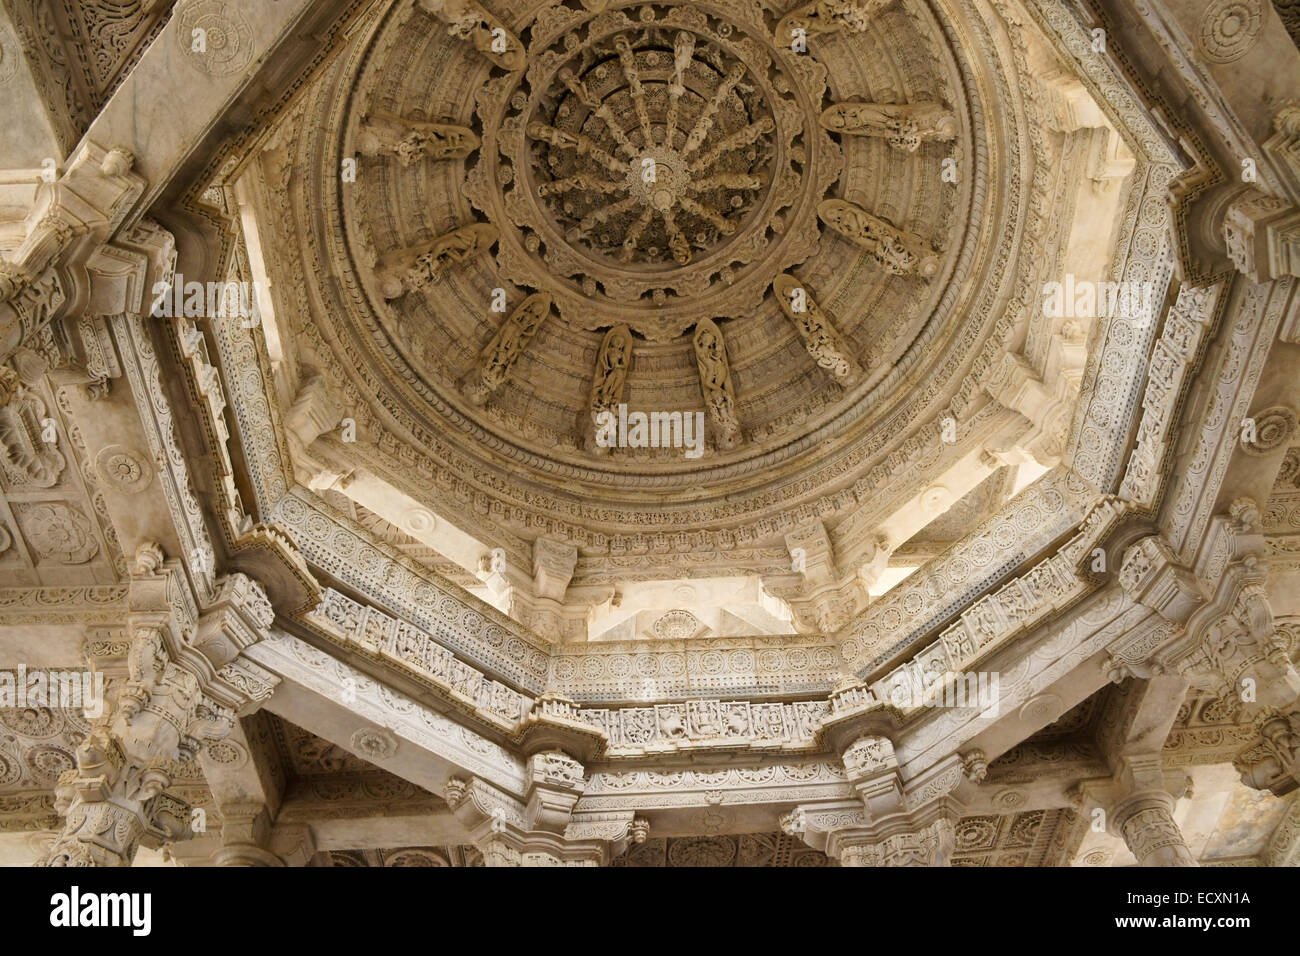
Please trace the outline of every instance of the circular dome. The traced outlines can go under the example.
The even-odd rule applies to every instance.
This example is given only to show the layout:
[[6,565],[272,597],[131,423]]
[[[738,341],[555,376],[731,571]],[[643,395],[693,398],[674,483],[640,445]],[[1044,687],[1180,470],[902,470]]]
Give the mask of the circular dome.
[[[902,469],[923,467],[937,455],[930,431],[955,394],[970,395],[972,371],[1025,267],[1018,249],[1036,199],[1027,188],[1028,130],[983,103],[1018,98],[1016,65],[1002,62],[985,25],[961,6],[904,1],[812,35],[805,53],[779,38],[785,11],[738,0],[645,3],[530,0],[501,15],[510,55],[492,57],[412,0],[380,15],[301,110],[287,197],[310,227],[293,239],[312,322],[302,330],[304,361],[325,371],[357,419],[368,466],[445,518],[466,510],[523,536],[551,535],[604,554],[732,553],[747,542],[772,549],[797,522],[859,506]],[[597,455],[589,438],[596,399],[632,410],[705,415],[709,446],[696,458],[675,447],[619,447]],[[422,269],[419,282],[394,282],[391,265]],[[358,160],[356,183],[339,178],[341,161]]]

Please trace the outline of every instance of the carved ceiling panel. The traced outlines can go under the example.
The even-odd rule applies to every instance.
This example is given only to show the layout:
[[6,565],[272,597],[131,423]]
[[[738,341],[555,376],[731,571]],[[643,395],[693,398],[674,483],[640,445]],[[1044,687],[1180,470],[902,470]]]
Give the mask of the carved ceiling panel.
[[[70,149],[168,19],[173,0],[5,0],[25,52],[36,64],[33,73],[38,91],[46,103],[61,141]],[[7,56],[17,55],[17,50],[5,50]]]
[[[582,558],[631,559],[660,576],[688,575],[707,552],[711,573],[731,555],[737,571],[771,570],[755,557],[812,514],[842,516],[879,505],[882,482],[893,495],[947,461],[935,427],[947,406],[971,414],[971,431],[999,426],[977,384],[1014,324],[1004,317],[1006,296],[1042,265],[1019,245],[1046,220],[1048,196],[1030,189],[1033,168],[1050,168],[1056,146],[993,102],[1015,99],[1030,80],[1024,60],[992,41],[992,25],[964,8],[897,1],[826,32],[801,53],[780,35],[781,5],[742,1],[581,4],[574,0],[485,5],[511,36],[509,53],[490,57],[412,0],[379,15],[276,133],[262,159],[255,193],[273,287],[308,307],[280,309],[300,366],[322,374],[332,419],[354,422],[355,442],[326,427],[316,444],[372,472],[444,517],[467,514],[506,541],[549,536],[578,545]],[[698,457],[679,447],[597,447],[593,414],[618,409],[702,417],[706,439]]]

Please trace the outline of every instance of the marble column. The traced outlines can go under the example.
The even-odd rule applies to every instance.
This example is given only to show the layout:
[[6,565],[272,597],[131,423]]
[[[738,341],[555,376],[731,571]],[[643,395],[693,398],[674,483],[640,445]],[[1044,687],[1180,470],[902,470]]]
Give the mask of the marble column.
[[1149,791],[1135,795],[1125,800],[1111,812],[1114,824],[1141,866],[1198,866],[1180,830],[1172,815],[1174,800],[1169,794],[1162,791]]

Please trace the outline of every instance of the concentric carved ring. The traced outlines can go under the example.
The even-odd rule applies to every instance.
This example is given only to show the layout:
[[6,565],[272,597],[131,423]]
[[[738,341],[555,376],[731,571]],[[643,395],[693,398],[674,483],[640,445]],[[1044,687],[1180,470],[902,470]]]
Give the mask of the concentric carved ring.
[[706,5],[672,1],[541,22],[531,33],[528,71],[495,81],[479,99],[478,111],[485,134],[481,163],[469,176],[467,196],[502,233],[498,261],[504,273],[519,286],[554,288],[560,317],[585,329],[620,321],[653,340],[674,339],[703,315],[736,315],[757,307],[776,276],[805,260],[819,248],[816,205],[841,172],[840,150],[816,121],[825,87],[825,68],[774,48],[761,20],[723,19]]

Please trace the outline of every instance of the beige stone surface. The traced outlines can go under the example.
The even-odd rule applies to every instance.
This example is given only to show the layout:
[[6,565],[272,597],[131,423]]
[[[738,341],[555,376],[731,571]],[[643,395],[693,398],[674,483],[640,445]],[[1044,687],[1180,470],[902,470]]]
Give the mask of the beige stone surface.
[[1085,3],[1095,29],[1050,0],[639,1],[219,0],[65,4],[13,0],[0,7],[0,86],[8,134],[0,145],[0,865],[143,866],[1293,866],[1300,863],[1300,231],[1300,48],[1271,5],[1254,0]]

